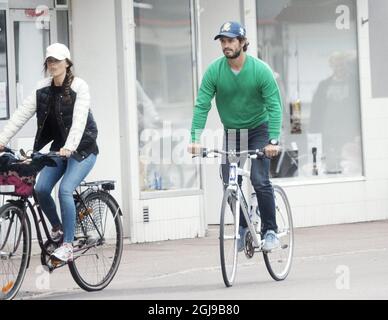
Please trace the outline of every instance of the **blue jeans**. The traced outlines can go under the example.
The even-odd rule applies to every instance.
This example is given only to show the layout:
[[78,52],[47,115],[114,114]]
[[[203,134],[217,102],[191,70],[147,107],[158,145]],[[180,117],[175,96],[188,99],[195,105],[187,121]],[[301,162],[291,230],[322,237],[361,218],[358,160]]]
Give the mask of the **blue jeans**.
[[[273,189],[272,185],[269,179],[270,159],[266,158],[262,158],[258,159],[251,159],[251,175],[250,177],[252,185],[256,193],[262,224],[262,231],[264,235],[267,230],[272,230],[277,231],[276,217],[275,212],[275,205]],[[268,125],[265,123],[256,128],[247,130],[228,130],[224,136],[224,150],[251,150],[262,149],[268,144],[269,140]],[[227,185],[229,178],[229,158],[225,157],[222,166],[222,173],[224,185]],[[240,209],[240,226],[247,227],[242,211]],[[239,165],[242,167],[245,162],[246,156],[240,157]],[[241,187],[242,181],[242,177],[238,176],[238,183]]]
[[[74,238],[76,215],[76,210],[73,195],[74,191],[89,173],[93,167],[96,161],[96,155],[90,154],[87,158],[80,162],[72,158],[67,159],[57,158],[55,160],[57,167],[45,167],[40,173],[35,187],[35,191],[39,201],[40,206],[50,222],[53,228],[62,227],[64,234],[64,242],[68,243],[72,243]],[[60,184],[59,191],[59,197],[61,212],[62,224],[59,219],[55,203],[51,195],[52,190],[61,177],[63,177]]]

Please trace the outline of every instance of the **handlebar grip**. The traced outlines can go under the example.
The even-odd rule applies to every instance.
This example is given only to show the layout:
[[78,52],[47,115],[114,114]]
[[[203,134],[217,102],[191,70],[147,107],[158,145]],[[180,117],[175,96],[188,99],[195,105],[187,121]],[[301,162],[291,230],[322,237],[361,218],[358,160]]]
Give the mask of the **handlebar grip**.
[[15,155],[15,152],[11,149],[7,147],[4,146],[3,151],[4,152],[10,153],[14,155]]
[[208,153],[208,149],[206,148],[202,148],[200,149],[198,154],[194,154],[193,153],[192,158],[201,157],[203,158],[207,157]]

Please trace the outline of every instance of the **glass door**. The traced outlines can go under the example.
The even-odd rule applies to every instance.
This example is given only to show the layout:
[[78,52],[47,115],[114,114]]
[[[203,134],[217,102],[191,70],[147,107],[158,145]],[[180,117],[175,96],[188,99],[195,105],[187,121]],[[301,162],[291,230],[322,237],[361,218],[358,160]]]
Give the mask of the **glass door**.
[[7,35],[6,18],[6,10],[0,10],[0,120],[8,118],[9,114],[8,91],[8,80],[7,59],[7,38],[6,33]]
[[[12,68],[12,81],[14,85],[12,97],[10,97],[11,105],[15,108],[22,103],[24,99],[32,93],[38,81],[45,77],[44,72],[44,66],[43,66],[46,47],[52,42],[56,42],[56,27],[54,11],[42,6],[42,9],[12,9],[9,11],[10,15],[11,41],[9,41],[10,53],[13,59]],[[32,137],[35,133],[36,125],[32,120],[22,129],[22,136]]]

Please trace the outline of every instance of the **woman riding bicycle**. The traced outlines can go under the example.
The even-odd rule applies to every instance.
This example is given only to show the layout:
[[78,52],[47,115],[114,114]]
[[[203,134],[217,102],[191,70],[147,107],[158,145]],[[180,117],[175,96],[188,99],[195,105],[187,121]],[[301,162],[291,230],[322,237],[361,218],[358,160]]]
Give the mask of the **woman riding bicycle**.
[[[74,76],[71,69],[73,65],[69,49],[64,44],[56,43],[47,47],[44,68],[50,76],[40,81],[32,94],[24,100],[12,116],[0,135],[0,150],[1,152],[10,140],[36,112],[37,118],[37,131],[34,144],[34,152],[39,151],[51,141],[50,151],[59,153],[59,157],[55,160],[57,167],[45,167],[40,174],[35,189],[40,205],[52,226],[52,238],[57,241],[61,240],[63,235],[63,244],[53,252],[53,257],[65,262],[73,259],[73,243],[75,229],[76,213],[73,192],[94,166],[98,152],[98,147],[96,141],[98,130],[90,109],[90,97],[88,85],[84,80]],[[59,219],[55,203],[51,195],[52,189],[62,177],[59,189],[59,197],[61,212],[61,222]]]

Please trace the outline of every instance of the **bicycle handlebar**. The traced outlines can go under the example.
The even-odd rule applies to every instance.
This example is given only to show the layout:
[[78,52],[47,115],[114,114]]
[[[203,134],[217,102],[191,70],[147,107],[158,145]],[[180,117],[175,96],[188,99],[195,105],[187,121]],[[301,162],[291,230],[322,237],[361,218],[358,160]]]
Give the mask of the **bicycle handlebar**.
[[14,154],[16,153],[11,149],[7,147],[4,146],[2,150],[0,151],[2,152]]
[[205,158],[209,156],[209,154],[219,154],[231,156],[236,156],[247,155],[249,159],[250,158],[262,158],[266,157],[265,153],[263,149],[249,150],[236,151],[234,150],[229,151],[214,149],[201,148],[200,152],[201,153],[197,155],[193,155],[193,157],[201,156],[201,157]]
[[[34,152],[30,155],[26,155],[28,154],[22,149],[21,150],[20,148],[19,153],[24,159],[19,159],[22,161],[33,159],[33,158],[39,156],[39,157],[56,158],[54,157],[63,158],[67,158],[64,156],[62,156],[58,153],[60,152],[52,151],[51,151],[47,153]],[[4,147],[1,151],[1,152],[8,153],[15,155],[17,150],[6,147]]]
[[32,153],[31,156],[28,157],[29,159],[33,159],[34,157],[39,156],[51,158],[61,158],[65,159],[67,158],[66,156],[62,156],[58,153],[60,152],[51,151],[47,153],[39,153],[41,152]]

